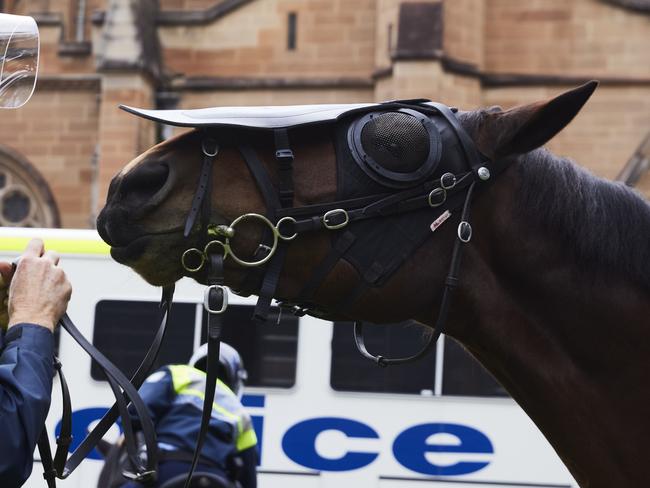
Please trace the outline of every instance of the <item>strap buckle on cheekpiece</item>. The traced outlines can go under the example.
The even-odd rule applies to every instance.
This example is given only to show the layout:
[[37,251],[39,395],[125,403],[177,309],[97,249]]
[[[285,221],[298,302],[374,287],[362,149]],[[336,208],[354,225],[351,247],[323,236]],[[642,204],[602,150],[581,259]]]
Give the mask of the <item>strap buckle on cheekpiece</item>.
[[324,214],[322,218],[322,222],[325,228],[329,230],[336,230],[345,227],[349,222],[349,214],[345,209],[339,208],[328,211]]
[[275,154],[276,160],[281,163],[292,163],[294,159],[294,155],[292,150],[290,149],[278,149]]
[[[228,306],[228,291],[226,287],[221,285],[209,285],[204,292],[204,309],[210,314],[219,314],[224,313]],[[212,304],[216,304],[220,304],[218,308],[212,308]]]

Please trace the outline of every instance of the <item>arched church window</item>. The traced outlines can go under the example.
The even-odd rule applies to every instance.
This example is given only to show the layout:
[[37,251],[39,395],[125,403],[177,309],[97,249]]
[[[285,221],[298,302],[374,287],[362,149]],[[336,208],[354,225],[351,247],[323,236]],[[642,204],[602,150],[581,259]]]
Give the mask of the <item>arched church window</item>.
[[60,221],[59,212],[48,184],[41,175],[26,159],[16,152],[5,147],[0,147],[0,226],[27,227],[60,227]]

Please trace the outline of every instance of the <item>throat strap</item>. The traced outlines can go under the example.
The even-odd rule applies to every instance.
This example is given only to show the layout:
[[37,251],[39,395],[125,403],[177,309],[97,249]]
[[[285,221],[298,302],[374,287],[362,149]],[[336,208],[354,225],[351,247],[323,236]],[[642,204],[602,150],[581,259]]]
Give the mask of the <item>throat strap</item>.
[[468,221],[470,205],[473,192],[476,183],[474,181],[468,190],[456,236],[449,271],[444,286],[440,308],[433,332],[421,350],[411,356],[399,358],[386,358],[380,355],[373,355],[366,348],[363,332],[363,322],[357,321],[354,325],[354,338],[356,347],[362,356],[383,367],[411,362],[421,358],[432,350],[443,333],[448,316],[453,293],[459,283],[459,273],[464,245],[471,240],[471,227]]

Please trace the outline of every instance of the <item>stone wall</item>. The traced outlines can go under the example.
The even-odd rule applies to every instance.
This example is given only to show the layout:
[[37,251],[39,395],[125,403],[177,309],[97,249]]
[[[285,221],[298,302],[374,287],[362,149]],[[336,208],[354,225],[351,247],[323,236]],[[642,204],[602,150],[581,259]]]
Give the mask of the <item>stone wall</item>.
[[650,81],[650,52],[649,48],[650,16],[632,12],[623,8],[611,6],[599,0],[527,0],[522,2],[509,0],[486,0],[485,17],[485,67],[487,71],[494,72],[560,75],[638,78]]
[[[353,9],[346,0],[265,0],[251,2],[210,24],[195,26],[160,26],[159,33],[163,47],[166,67],[172,71],[182,73],[187,77],[198,76],[275,78],[279,77],[308,78],[339,77],[370,77],[374,68],[375,0],[355,0]],[[295,11],[297,18],[296,50],[287,49],[288,14]]]
[[116,174],[131,160],[150,147],[155,143],[155,123],[132,115],[118,108],[120,104],[138,107],[151,107],[153,103],[153,92],[152,87],[144,77],[120,74],[107,74],[102,78],[101,106],[98,131],[100,164],[97,183],[97,192],[98,200],[95,212],[99,211],[103,206],[111,179]]
[[98,123],[99,107],[96,89],[80,87],[74,90],[38,89],[28,104],[17,110],[3,110],[0,119],[0,144],[7,146],[23,155],[44,177],[53,193],[64,227],[86,228],[90,226],[93,168],[95,148],[98,138]]

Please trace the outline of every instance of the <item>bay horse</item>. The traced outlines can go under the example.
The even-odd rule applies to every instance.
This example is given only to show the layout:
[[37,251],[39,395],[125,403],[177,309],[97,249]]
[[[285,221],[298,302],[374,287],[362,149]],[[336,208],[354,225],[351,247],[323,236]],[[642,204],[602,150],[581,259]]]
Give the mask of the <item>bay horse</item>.
[[[650,385],[646,380],[650,365],[650,206],[639,194],[623,185],[597,178],[567,159],[557,157],[541,147],[572,120],[597,87],[594,81],[555,97],[504,111],[496,108],[457,113],[458,120],[479,151],[503,171],[489,186],[476,194],[472,209],[473,238],[465,247],[459,287],[452,303],[445,332],[460,342],[490,371],[534,421],[582,487],[647,487],[646,447],[650,434]],[[153,285],[168,285],[186,275],[204,283],[205,275],[186,272],[180,262],[185,249],[198,243],[196,232],[185,238],[182,231],[201,168],[201,130],[192,130],[156,145],[126,165],[113,179],[105,207],[98,218],[98,229],[116,260],[133,268]],[[315,292],[311,301],[331,317],[380,323],[412,319],[434,327],[457,229],[452,223],[444,223],[410,254],[385,284],[370,288],[342,312],[335,307],[351,293],[358,278],[356,267],[344,259],[338,261]],[[295,159],[295,205],[315,205],[337,199],[336,145],[332,131],[317,124],[291,129],[291,141]],[[239,135],[225,129],[215,135],[221,146],[212,174],[211,219],[226,225],[244,213],[264,213],[265,202],[241,154],[229,142]],[[311,271],[328,255],[333,243],[327,230],[304,234],[289,242],[286,259],[274,297],[290,301],[298,296]],[[275,183],[280,180],[271,137],[255,130],[243,132]],[[261,282],[249,279],[253,270],[225,261],[225,283],[235,290],[257,293]],[[238,231],[242,249],[254,250],[260,232],[252,227],[248,232]],[[460,220],[453,213],[449,222]],[[407,212],[397,218],[410,219]]]

